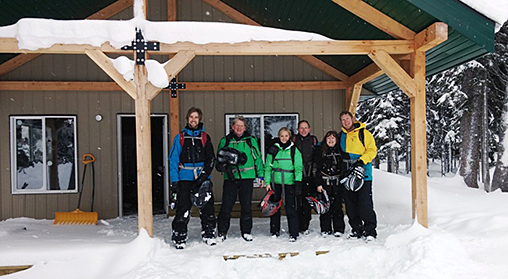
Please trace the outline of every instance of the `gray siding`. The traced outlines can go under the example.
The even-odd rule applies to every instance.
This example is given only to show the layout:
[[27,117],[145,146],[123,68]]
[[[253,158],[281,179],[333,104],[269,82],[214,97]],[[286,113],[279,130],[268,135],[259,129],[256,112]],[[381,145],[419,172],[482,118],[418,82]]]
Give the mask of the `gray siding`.
[[[71,92],[0,91],[0,130],[4,131],[0,137],[0,220],[13,217],[54,218],[55,211],[64,212],[76,209],[78,194],[58,194],[12,195],[10,182],[9,115],[58,114],[78,115],[78,156],[88,153],[95,154],[96,188],[95,208],[99,213],[99,218],[110,218],[118,216],[118,175],[116,114],[121,113],[134,113],[134,102],[126,93],[89,91]],[[326,131],[340,128],[338,115],[344,108],[344,90],[334,91],[282,91],[198,92],[180,91],[180,102],[181,128],[185,123],[184,117],[189,107],[194,106],[203,108],[205,128],[210,135],[215,147],[224,135],[224,113],[262,113],[296,112],[300,114],[300,119],[308,119],[312,126],[312,132],[321,139]],[[295,81],[334,80],[296,57],[258,56],[216,56],[204,57],[200,56],[194,59],[179,75],[179,81],[207,81],[211,82],[246,81]],[[112,80],[85,55],[42,55],[32,61],[1,77],[0,80],[37,81],[110,81]],[[199,0],[178,1],[178,20],[198,20],[231,22],[233,21]],[[152,113],[169,113],[169,94],[165,90],[151,102]],[[164,20],[166,16],[166,2],[150,1],[149,16],[150,20]],[[220,201],[222,194],[222,177],[215,171],[213,175],[216,200]],[[91,198],[90,192],[84,191],[82,204],[86,207]],[[129,19],[132,13],[129,9],[114,18]],[[256,190],[254,199],[261,199],[263,190]],[[101,114],[104,119],[100,122],[94,121],[97,114]],[[79,178],[81,179],[83,164],[79,163]],[[171,142],[174,134],[167,139]]]

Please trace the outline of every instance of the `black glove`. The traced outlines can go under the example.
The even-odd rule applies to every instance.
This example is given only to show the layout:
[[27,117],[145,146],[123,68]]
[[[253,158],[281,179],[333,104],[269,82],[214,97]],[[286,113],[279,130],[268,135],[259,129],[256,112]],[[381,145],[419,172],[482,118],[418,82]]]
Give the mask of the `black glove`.
[[207,180],[208,175],[206,173],[202,172],[195,181],[193,185],[193,190],[197,192],[197,191],[205,180]]
[[363,161],[359,159],[359,160],[356,161],[351,167],[351,169],[353,169],[359,166],[361,167],[365,166],[364,165]]
[[217,163],[216,166],[216,170],[223,173],[227,171],[227,163]]

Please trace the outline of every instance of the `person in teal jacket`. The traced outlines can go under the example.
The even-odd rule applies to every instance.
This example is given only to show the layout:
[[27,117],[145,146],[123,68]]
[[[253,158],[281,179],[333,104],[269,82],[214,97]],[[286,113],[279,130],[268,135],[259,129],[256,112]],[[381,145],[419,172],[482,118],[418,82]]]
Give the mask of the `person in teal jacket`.
[[346,211],[352,231],[348,238],[362,238],[368,241],[373,240],[378,236],[376,230],[377,224],[376,215],[374,209],[372,195],[372,160],[377,156],[377,149],[373,135],[367,130],[365,124],[354,120],[354,116],[348,111],[342,111],[340,117],[342,128],[339,137],[340,146],[343,153],[343,161],[345,165],[345,169],[351,169],[357,166],[362,166],[365,170],[365,174],[363,187],[356,191],[345,190],[345,195]]
[[[299,229],[297,209],[297,200],[296,187],[301,186],[303,173],[303,161],[301,153],[290,140],[291,132],[288,128],[284,127],[278,131],[279,139],[273,146],[269,148],[266,158],[265,171],[265,184],[268,191],[273,189],[274,193],[272,201],[276,202],[281,199],[283,200],[288,221],[289,233],[289,241],[292,242],[296,241],[299,234]],[[275,237],[280,236],[280,210],[270,217],[270,233]]]
[[[220,148],[226,147],[233,148],[245,154],[247,159],[245,163],[238,166],[225,165],[224,168],[230,168],[224,174],[224,180],[222,200],[222,205],[218,217],[218,236],[223,241],[225,240],[230,226],[231,213],[238,196],[241,205],[240,228],[242,238],[246,241],[252,241],[253,239],[251,232],[253,223],[252,218],[252,203],[253,185],[254,179],[259,178],[262,182],[263,187],[264,167],[262,158],[256,138],[246,131],[246,123],[245,118],[241,116],[237,116],[233,121],[231,127],[233,131],[220,140],[217,151],[222,149]],[[220,164],[219,162],[216,167],[219,168]]]

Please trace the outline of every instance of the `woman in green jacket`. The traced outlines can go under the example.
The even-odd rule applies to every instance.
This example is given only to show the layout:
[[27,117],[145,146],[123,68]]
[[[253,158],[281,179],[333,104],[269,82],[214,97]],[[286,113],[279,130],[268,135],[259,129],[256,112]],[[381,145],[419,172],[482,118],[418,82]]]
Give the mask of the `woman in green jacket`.
[[[283,127],[278,131],[279,139],[268,151],[265,167],[265,182],[267,191],[273,190],[275,194],[271,197],[272,201],[277,202],[282,198],[288,220],[289,234],[289,242],[295,242],[298,236],[298,218],[296,206],[297,204],[296,198],[297,198],[295,186],[300,183],[301,184],[302,178],[303,162],[301,153],[290,140],[291,134],[289,128]],[[280,236],[280,210],[270,217],[270,233],[275,237]]]

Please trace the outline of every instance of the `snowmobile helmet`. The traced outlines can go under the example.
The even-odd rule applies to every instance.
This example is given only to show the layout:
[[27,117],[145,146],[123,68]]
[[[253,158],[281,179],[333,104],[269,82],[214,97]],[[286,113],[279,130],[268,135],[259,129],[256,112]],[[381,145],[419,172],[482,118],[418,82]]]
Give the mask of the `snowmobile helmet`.
[[222,147],[217,153],[217,158],[219,163],[225,163],[231,165],[237,166],[245,164],[247,161],[247,156],[245,153],[233,148],[229,147]]
[[349,175],[344,178],[340,181],[344,186],[347,190],[355,192],[359,191],[362,187],[364,183],[365,170],[366,169],[361,166],[357,166],[350,170],[350,171]]
[[274,193],[272,189],[265,194],[260,204],[260,208],[263,215],[266,216],[271,216],[277,212],[280,208],[282,204],[282,198],[278,201],[273,201]]
[[330,208],[330,201],[327,192],[323,188],[323,190],[320,194],[319,191],[316,197],[311,196],[307,197],[306,198],[310,205],[314,210],[317,214],[323,214],[328,212]]
[[193,205],[194,205],[200,210],[205,207],[208,202],[212,199],[213,195],[213,191],[212,189],[213,185],[211,181],[209,180],[205,180],[201,185],[196,193],[191,193],[191,200]]

